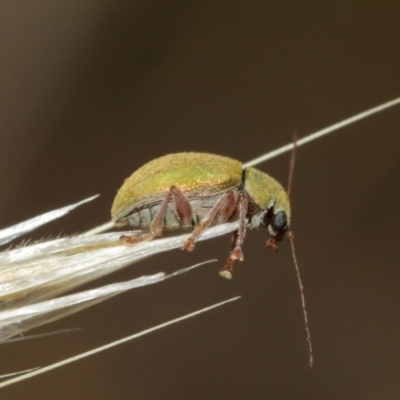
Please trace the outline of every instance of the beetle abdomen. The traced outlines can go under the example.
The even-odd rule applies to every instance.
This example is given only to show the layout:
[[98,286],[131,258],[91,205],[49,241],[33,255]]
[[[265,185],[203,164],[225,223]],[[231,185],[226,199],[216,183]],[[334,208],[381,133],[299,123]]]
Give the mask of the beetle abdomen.
[[[198,225],[202,219],[206,216],[223,194],[216,194],[216,195],[200,198],[189,198],[190,203],[192,210],[192,215],[191,226],[183,227],[177,215],[172,200],[168,205],[164,219],[164,230],[175,230],[191,228]],[[148,230],[150,225],[150,224],[159,210],[161,205],[162,199],[158,200],[160,201],[144,206],[135,208],[131,212],[123,218],[119,220],[119,223],[127,223],[132,227],[137,229]]]
[[[161,201],[157,204],[147,206],[141,209],[135,210],[120,222],[125,221],[134,228],[145,230],[149,229],[150,224],[159,210],[161,205]],[[178,229],[181,227],[180,222],[177,217],[174,213],[171,206],[169,206],[164,217],[165,229]]]

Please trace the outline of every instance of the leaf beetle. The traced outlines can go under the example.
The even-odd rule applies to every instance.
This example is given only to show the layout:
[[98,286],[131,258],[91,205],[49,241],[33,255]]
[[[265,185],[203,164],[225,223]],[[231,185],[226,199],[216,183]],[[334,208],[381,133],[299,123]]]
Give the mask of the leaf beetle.
[[220,273],[225,278],[232,278],[232,267],[235,260],[243,260],[242,246],[246,232],[246,228],[267,227],[270,236],[267,242],[267,247],[278,251],[278,242],[282,240],[290,225],[290,202],[285,190],[277,181],[265,173],[253,168],[243,168],[242,163],[230,158],[213,154],[193,152],[184,152],[164,156],[151,161],[134,172],[124,183],[117,193],[111,210],[112,220],[118,225],[127,225],[149,231],[137,237],[122,237],[125,242],[132,244],[160,236],[164,230],[193,229],[191,237],[184,242],[182,248],[189,251],[193,250],[197,239],[206,228],[230,221],[239,221],[239,228],[233,234],[231,251],[225,266]]
[[[231,250],[225,265],[220,272],[221,276],[230,279],[232,275],[232,268],[235,260],[243,260],[242,246],[247,228],[267,227],[269,234],[266,247],[278,251],[278,244],[286,235],[290,238],[293,258],[300,290],[306,335],[309,349],[309,366],[313,366],[313,352],[303,287],[294,249],[293,236],[289,230],[291,214],[289,196],[280,184],[269,175],[252,167],[245,168],[241,162],[227,157],[208,153],[186,152],[163,156],[149,162],[137,170],[127,179],[119,190],[114,200],[111,211],[112,221],[119,226],[129,225],[147,232],[135,237],[127,236],[120,237],[128,244],[132,244],[153,239],[162,235],[163,230],[193,229],[192,234],[182,245],[183,250],[192,251],[198,238],[204,230],[211,226],[233,221],[239,221],[239,228],[233,233]],[[294,164],[292,156],[291,171]]]

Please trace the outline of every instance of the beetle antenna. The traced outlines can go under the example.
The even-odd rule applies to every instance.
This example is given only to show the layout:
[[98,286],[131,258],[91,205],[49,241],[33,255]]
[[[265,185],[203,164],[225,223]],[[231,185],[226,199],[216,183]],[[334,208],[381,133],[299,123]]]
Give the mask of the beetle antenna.
[[297,133],[298,132],[294,131],[293,136],[293,146],[291,154],[290,164],[289,171],[289,175],[287,188],[287,192],[289,199],[290,197],[292,187],[294,170],[296,158],[297,144]]
[[309,363],[310,369],[313,365],[313,350],[310,331],[308,319],[308,315],[306,307],[306,303],[304,293],[304,287],[302,283],[300,272],[295,253],[294,240],[294,236],[292,232],[288,230],[287,235],[290,240],[294,265],[296,270],[298,283],[299,284],[302,306],[303,313],[304,319],[304,326],[306,334],[306,339],[308,343],[309,351]]

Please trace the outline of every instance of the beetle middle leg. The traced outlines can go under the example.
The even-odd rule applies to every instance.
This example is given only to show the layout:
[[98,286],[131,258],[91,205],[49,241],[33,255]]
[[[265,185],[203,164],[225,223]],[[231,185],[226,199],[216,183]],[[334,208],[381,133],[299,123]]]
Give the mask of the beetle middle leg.
[[139,242],[152,240],[157,236],[161,236],[164,225],[164,220],[170,200],[172,199],[175,213],[178,218],[183,229],[186,229],[192,227],[192,209],[189,201],[185,195],[175,186],[171,186],[171,187],[165,196],[158,211],[149,225],[150,232],[136,237],[132,237],[125,235],[121,236],[121,239],[130,244],[135,244]]
[[236,207],[236,200],[233,191],[228,190],[217,202],[214,206],[205,217],[201,220],[200,224],[193,232],[191,236],[184,243],[181,249],[185,250],[192,251],[198,238],[204,230],[206,230],[215,220],[219,224],[227,222],[233,213]]

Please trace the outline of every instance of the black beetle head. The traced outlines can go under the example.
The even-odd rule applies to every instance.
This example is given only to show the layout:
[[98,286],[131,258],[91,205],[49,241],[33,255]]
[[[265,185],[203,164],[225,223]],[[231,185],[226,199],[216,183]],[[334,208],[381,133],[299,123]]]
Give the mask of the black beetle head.
[[272,206],[267,212],[264,217],[262,221],[262,225],[268,228],[268,230],[271,236],[275,237],[275,239],[279,241],[282,240],[284,235],[289,228],[288,223],[288,219],[285,211],[279,211],[275,213]]

